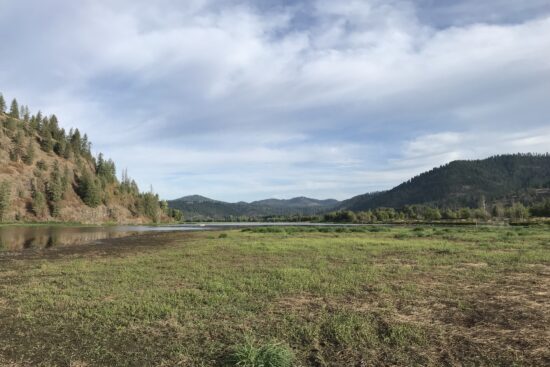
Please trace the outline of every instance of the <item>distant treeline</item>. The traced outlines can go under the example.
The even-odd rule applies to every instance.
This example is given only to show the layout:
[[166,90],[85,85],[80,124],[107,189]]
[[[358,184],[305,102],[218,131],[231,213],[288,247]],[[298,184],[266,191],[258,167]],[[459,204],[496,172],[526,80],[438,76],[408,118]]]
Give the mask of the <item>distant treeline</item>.
[[236,222],[252,222],[256,221],[269,222],[314,222],[337,223],[383,223],[423,221],[429,222],[438,221],[474,222],[493,221],[522,221],[532,218],[550,218],[550,199],[546,199],[541,202],[532,206],[528,207],[520,203],[515,203],[511,205],[505,205],[498,203],[491,205],[483,205],[478,208],[470,208],[466,207],[454,209],[447,208],[443,209],[425,205],[408,205],[401,209],[387,208],[379,208],[372,210],[355,212],[350,210],[340,210],[327,213],[323,215],[262,216],[241,216],[227,217],[225,221]]
[[415,221],[466,220],[487,221],[492,219],[505,220],[524,220],[529,218],[535,208],[526,208],[521,202],[507,207],[500,205],[496,205],[490,208],[478,208],[474,209],[466,207],[457,209],[443,209],[422,205],[410,205],[398,210],[391,208],[379,208],[372,210],[356,212],[346,210],[333,212],[325,214],[322,218],[323,222],[346,223],[378,223],[402,221]]

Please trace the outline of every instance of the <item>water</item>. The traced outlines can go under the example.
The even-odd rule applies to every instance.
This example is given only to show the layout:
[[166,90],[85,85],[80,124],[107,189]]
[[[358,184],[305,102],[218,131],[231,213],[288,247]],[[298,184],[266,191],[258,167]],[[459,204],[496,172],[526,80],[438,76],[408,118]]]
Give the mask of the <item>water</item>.
[[190,231],[220,229],[226,229],[261,226],[351,226],[345,225],[319,223],[315,224],[307,223],[280,223],[244,222],[242,223],[215,223],[157,226],[67,226],[59,225],[51,226],[41,225],[37,226],[27,225],[0,226],[0,251],[19,251],[27,249],[44,249],[63,246],[70,246],[88,244],[108,239],[119,238],[145,233],[164,231]]
[[40,249],[64,246],[79,245],[91,243],[107,239],[118,238],[144,233],[163,231],[180,231],[201,230],[206,228],[199,226],[161,226],[157,227],[145,226],[98,226],[91,227],[81,226],[57,226],[8,226],[0,227],[0,251],[18,251],[28,249]]

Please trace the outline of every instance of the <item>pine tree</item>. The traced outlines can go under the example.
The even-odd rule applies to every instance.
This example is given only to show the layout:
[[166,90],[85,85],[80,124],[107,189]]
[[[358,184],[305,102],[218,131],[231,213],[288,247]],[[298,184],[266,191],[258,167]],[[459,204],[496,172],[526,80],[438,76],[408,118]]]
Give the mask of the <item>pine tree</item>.
[[12,160],[16,162],[23,158],[24,156],[23,135],[22,131],[20,129],[15,136],[14,139],[14,146],[10,153],[10,156]]
[[151,192],[143,194],[142,199],[142,213],[151,219],[155,223],[159,222],[160,216],[160,209],[159,204],[158,197]]
[[2,94],[0,92],[0,114],[1,114],[5,113],[6,109],[6,103],[4,98]]
[[63,182],[61,173],[57,161],[56,161],[51,172],[47,187],[47,191],[49,202],[50,200],[51,213],[53,217],[58,217],[60,209],[59,204],[62,199],[64,195],[63,188]]
[[28,106],[24,106],[22,116],[24,121],[28,123],[29,121],[30,123],[30,111]]
[[35,155],[34,145],[32,139],[30,139],[26,151],[25,155],[23,156],[23,160],[25,164],[30,165],[32,165],[34,161]]
[[69,184],[71,181],[69,168],[66,166],[65,165],[64,171],[61,182],[62,184],[63,199],[65,197],[69,187]]
[[58,140],[54,143],[53,150],[59,157],[64,156],[66,148],[67,148],[65,139],[61,139],[59,140]]
[[2,222],[3,221],[8,210],[9,210],[11,198],[11,188],[10,184],[6,181],[3,181],[0,185],[0,222]]
[[72,150],[71,145],[70,145],[66,143],[63,145],[65,145],[64,149],[62,153],[63,158],[68,159],[66,160],[71,159],[72,155]]
[[31,122],[30,123],[31,129],[37,132],[40,130],[40,126],[42,119],[42,112],[40,111],[38,111],[36,115],[31,118]]
[[32,204],[31,202],[32,210],[36,216],[40,217],[44,217],[46,214],[46,198],[43,192],[42,184],[39,182],[33,181],[31,182],[32,194]]
[[53,140],[50,132],[49,131],[45,131],[43,138],[42,136],[41,144],[40,144],[43,151],[47,153],[51,152],[53,148]]
[[163,213],[168,214],[169,214],[169,209],[168,202],[166,200],[162,200],[160,203],[160,207]]
[[82,145],[82,141],[80,133],[78,129],[75,129],[73,133],[70,133],[70,143],[72,150],[76,156],[81,155],[82,151],[81,150]]
[[77,193],[81,198],[85,204],[91,207],[97,207],[101,202],[101,194],[99,186],[92,176],[86,170],[79,179],[78,182]]
[[9,115],[12,117],[16,119],[19,119],[19,108],[17,100],[14,98],[11,104]]

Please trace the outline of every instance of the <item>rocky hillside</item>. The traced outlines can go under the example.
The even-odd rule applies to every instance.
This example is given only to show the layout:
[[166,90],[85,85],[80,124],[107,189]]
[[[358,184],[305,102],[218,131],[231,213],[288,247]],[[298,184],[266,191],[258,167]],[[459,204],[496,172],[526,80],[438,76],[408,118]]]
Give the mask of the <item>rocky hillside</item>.
[[20,106],[14,99],[8,108],[2,95],[0,95],[0,222],[49,221],[95,223],[146,223],[172,220],[170,217],[179,217],[180,213],[168,209],[166,205],[160,202],[158,196],[152,193],[141,193],[136,183],[124,172],[122,180],[117,179],[114,161],[106,160],[101,154],[95,158],[91,152],[91,145],[85,133],[82,135],[78,129],[67,131],[60,127],[57,117],[53,115],[47,116],[39,112],[31,114],[27,106]]

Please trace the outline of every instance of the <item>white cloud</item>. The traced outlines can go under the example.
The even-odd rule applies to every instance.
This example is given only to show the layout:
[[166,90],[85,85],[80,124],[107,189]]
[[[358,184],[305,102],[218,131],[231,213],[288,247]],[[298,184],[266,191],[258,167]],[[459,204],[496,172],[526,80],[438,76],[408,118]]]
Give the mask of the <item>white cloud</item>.
[[[7,96],[15,95],[30,105],[59,115],[64,126],[78,126],[88,133],[97,147],[134,173],[143,187],[152,182],[162,195],[171,197],[192,193],[202,187],[217,198],[257,198],[272,192],[287,196],[305,194],[339,198],[393,185],[422,169],[458,158],[471,158],[509,151],[544,151],[547,139],[540,131],[547,125],[550,107],[546,102],[550,80],[550,16],[546,13],[528,17],[524,14],[518,22],[483,22],[479,16],[470,24],[465,7],[435,8],[460,14],[462,20],[447,28],[424,20],[433,16],[419,3],[404,1],[314,1],[276,7],[260,7],[257,2],[171,1],[53,1],[48,3],[28,0],[7,3],[0,15],[0,33],[12,41],[0,45],[0,71],[0,87]],[[509,4],[510,14],[523,8]]]

